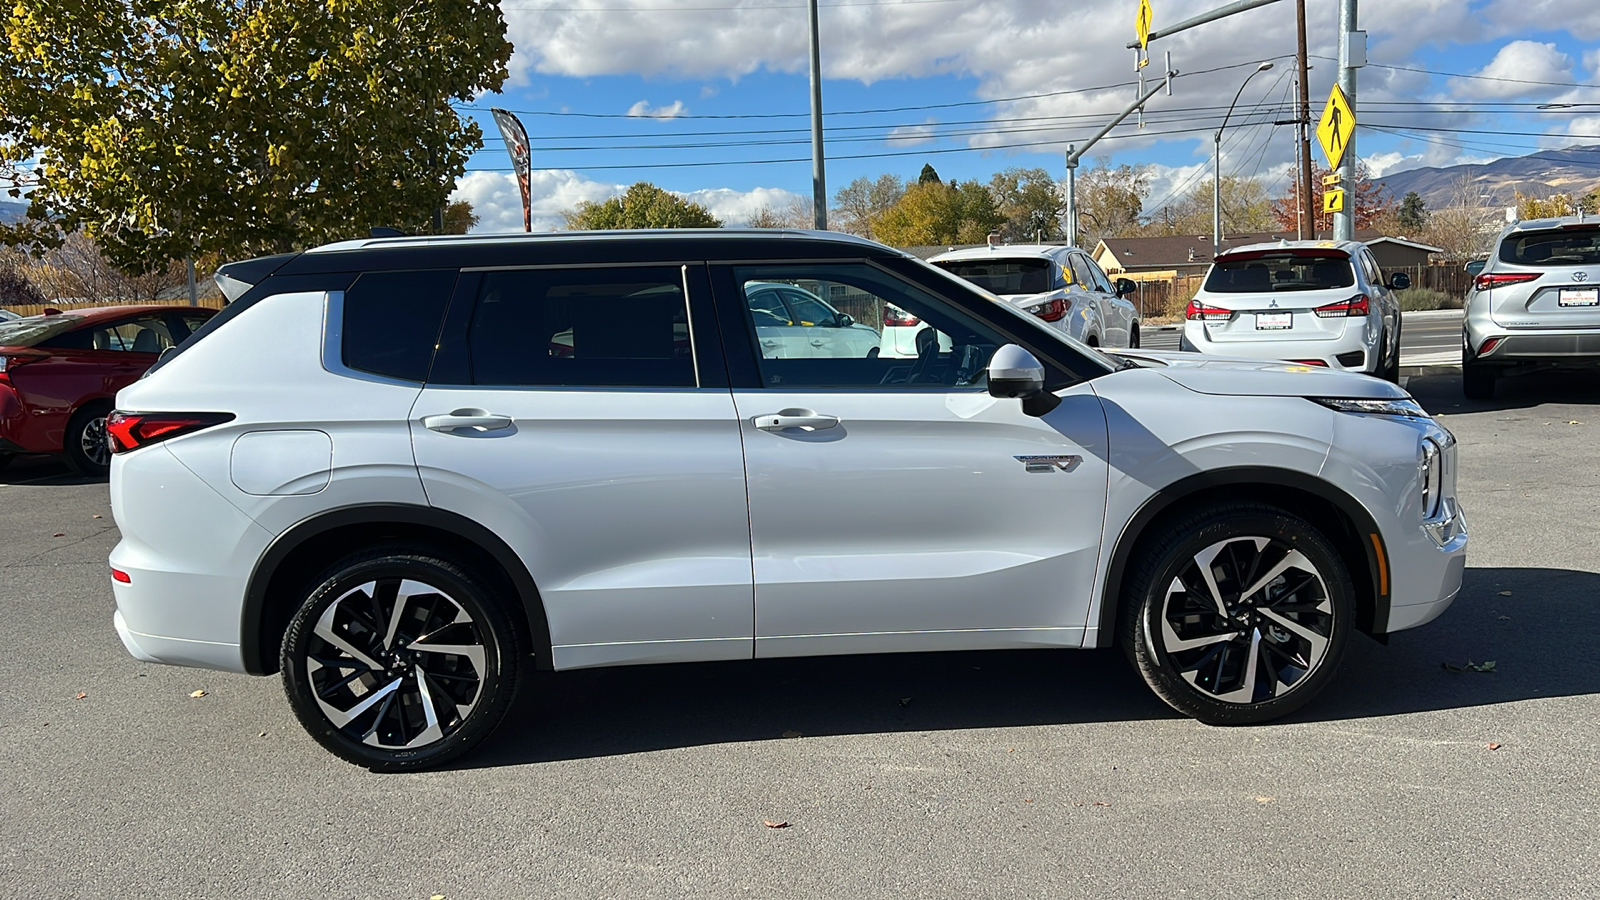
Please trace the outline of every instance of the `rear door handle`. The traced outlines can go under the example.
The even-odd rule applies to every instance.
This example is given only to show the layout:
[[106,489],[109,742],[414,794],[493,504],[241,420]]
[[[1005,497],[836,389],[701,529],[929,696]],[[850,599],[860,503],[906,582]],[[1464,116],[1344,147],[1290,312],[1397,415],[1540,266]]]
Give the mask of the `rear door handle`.
[[423,417],[421,421],[427,429],[445,433],[455,432],[459,429],[471,429],[480,433],[510,428],[514,421],[511,417],[496,415],[480,409],[465,408],[455,410],[451,413]]
[[839,418],[834,416],[820,415],[809,409],[792,408],[783,410],[777,413],[758,416],[754,418],[755,427],[761,430],[776,431],[788,428],[826,429],[839,426]]

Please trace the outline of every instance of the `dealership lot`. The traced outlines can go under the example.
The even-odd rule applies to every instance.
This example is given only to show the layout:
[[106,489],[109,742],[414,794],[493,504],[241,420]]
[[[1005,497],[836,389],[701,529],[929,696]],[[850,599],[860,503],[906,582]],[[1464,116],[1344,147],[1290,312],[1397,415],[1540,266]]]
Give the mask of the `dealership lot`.
[[1422,368],[1407,386],[1463,443],[1460,491],[1473,534],[1464,594],[1440,621],[1379,644],[1359,638],[1331,690],[1287,722],[1239,729],[1213,729],[1179,717],[1151,696],[1116,651],[847,658],[588,671],[539,677],[492,741],[451,770],[396,776],[373,775],[330,757],[299,730],[277,681],[147,665],[126,656],[111,629],[106,555],[116,541],[104,483],[77,479],[56,463],[15,463],[0,476],[0,604],[9,637],[0,667],[0,754],[11,788],[0,802],[0,879],[38,896],[640,897],[717,896],[1143,896],[1160,894],[1445,897],[1591,895],[1600,884],[1600,786],[1591,775],[1600,756],[1600,558],[1593,449],[1600,426],[1600,377],[1537,375],[1505,382],[1493,404],[1463,401],[1457,374]]

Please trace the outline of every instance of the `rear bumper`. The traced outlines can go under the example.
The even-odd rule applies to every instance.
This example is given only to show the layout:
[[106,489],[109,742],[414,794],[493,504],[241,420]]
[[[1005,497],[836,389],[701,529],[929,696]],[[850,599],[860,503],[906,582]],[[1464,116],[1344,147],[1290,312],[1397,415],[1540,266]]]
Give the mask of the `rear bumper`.
[[[1342,337],[1330,340],[1270,340],[1212,341],[1207,338],[1203,326],[1190,323],[1185,325],[1181,342],[1182,348],[1209,355],[1262,360],[1319,360],[1330,369],[1361,372],[1372,372],[1377,357],[1376,348],[1368,345],[1361,333],[1352,334],[1348,332]],[[1352,358],[1352,354],[1361,354],[1359,363]]]
[[1483,362],[1558,360],[1600,363],[1600,331],[1573,331],[1535,332],[1507,330],[1478,337],[1472,342],[1479,347],[1491,337],[1500,337],[1499,341],[1491,351],[1478,357]]

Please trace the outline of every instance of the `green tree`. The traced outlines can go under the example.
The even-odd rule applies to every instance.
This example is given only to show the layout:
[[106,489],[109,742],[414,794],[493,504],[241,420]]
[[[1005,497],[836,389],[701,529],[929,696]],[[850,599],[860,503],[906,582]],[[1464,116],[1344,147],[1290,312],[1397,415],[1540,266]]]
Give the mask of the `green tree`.
[[704,206],[686,200],[647,182],[640,182],[631,186],[624,195],[599,203],[585,200],[574,209],[562,212],[568,230],[610,230],[644,228],[718,228],[723,226]]
[[1000,226],[1001,235],[1005,240],[1014,242],[1057,239],[1063,232],[1061,217],[1064,208],[1063,199],[1052,176],[1047,169],[1012,167],[992,176],[989,187],[999,211],[1004,218]]
[[1409,191],[1404,196],[1399,207],[1397,221],[1400,229],[1409,234],[1418,234],[1426,228],[1428,219],[1428,213],[1425,201],[1416,191]]
[[917,181],[918,184],[923,184],[936,183],[942,181],[931,163],[925,163],[920,172]]
[[901,247],[959,243],[980,243],[1005,221],[987,187],[976,181],[953,184],[933,181],[909,186],[900,200],[880,215],[875,222],[876,239],[888,244]]
[[233,255],[259,249],[285,249],[364,233],[369,226],[424,221],[443,203],[482,137],[477,125],[458,116],[451,102],[470,102],[503,84],[511,51],[498,5],[491,0],[331,0],[327,2],[167,0],[115,3],[84,0],[21,0],[0,13],[8,40],[0,49],[0,160],[31,165],[37,181],[26,220],[0,230],[0,240],[46,248],[81,229],[118,265],[133,271],[150,271],[175,260],[211,252]]

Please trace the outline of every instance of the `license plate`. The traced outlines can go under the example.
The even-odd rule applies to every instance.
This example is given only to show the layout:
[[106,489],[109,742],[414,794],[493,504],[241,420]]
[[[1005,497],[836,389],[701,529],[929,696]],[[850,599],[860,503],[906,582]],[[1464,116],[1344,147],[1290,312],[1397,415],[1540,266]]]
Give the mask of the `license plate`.
[[1291,328],[1293,323],[1293,313],[1256,313],[1256,330],[1282,330]]
[[1559,305],[1563,307],[1586,307],[1600,305],[1600,288],[1587,288],[1583,289],[1559,289]]

